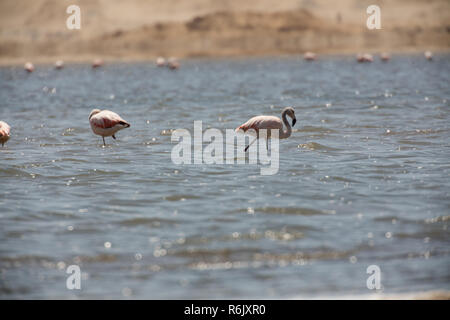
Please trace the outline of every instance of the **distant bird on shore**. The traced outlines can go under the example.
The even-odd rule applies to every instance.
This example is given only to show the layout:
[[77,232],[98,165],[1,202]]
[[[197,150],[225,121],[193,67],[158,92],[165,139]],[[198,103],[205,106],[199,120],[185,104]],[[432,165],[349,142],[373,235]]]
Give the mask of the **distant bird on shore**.
[[363,56],[363,58],[365,61],[366,62],[373,62],[373,56],[371,54],[365,53]]
[[0,121],[0,143],[2,144],[2,148],[3,147],[5,143],[9,140],[10,136],[10,127],[6,122],[2,121]]
[[390,55],[388,53],[384,52],[380,54],[380,57],[381,61],[386,62],[390,60]]
[[426,51],[424,54],[425,58],[430,61],[433,59],[433,55],[431,51]]
[[98,68],[102,66],[103,64],[103,60],[101,59],[95,59],[92,64],[92,68]]
[[24,66],[24,69],[28,72],[30,73],[34,71],[34,65],[30,62],[26,62]]
[[162,67],[166,66],[166,59],[162,57],[158,57],[156,60],[156,66],[161,67]]
[[55,69],[59,69],[58,70],[63,68],[64,66],[64,62],[61,60],[57,60],[55,63]]
[[122,129],[130,127],[130,124],[119,116],[118,114],[108,110],[93,109],[89,116],[89,120],[91,127],[92,131],[96,134],[102,136],[103,142],[104,147],[106,145],[104,137],[111,136],[116,140],[115,133]]
[[[245,151],[259,138],[259,130],[263,129],[267,129],[266,146],[268,150],[268,139],[271,138],[271,129],[279,129],[279,139],[285,139],[291,136],[292,130],[291,126],[288,121],[286,116],[292,117],[292,126],[296,125],[296,119],[294,109],[291,107],[286,107],[282,112],[282,122],[279,117],[273,116],[268,116],[264,115],[256,116],[250,119],[246,122],[240,126],[236,128],[236,132],[242,130],[245,132],[251,129],[255,130],[256,134],[256,138],[248,145],[246,146]],[[283,123],[285,124],[286,130],[283,129]]]
[[366,53],[364,54],[358,54],[357,57],[357,61],[361,63],[368,62],[373,62],[373,56],[370,54]]
[[307,61],[312,61],[316,60],[317,57],[315,53],[311,52],[306,52],[304,55],[304,59]]
[[168,69],[174,70],[179,69],[180,65],[180,64],[176,58],[171,57],[171,58],[168,59],[167,66],[170,68]]

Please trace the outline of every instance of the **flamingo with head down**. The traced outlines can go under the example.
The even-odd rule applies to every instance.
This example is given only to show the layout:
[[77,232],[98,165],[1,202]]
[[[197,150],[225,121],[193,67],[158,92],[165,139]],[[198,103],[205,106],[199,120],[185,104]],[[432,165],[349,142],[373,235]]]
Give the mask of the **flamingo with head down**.
[[118,114],[108,110],[103,110],[95,109],[90,112],[89,120],[92,130],[96,134],[102,136],[103,141],[103,145],[106,146],[104,137],[110,136],[114,139],[116,139],[115,134],[120,130],[130,127],[130,124],[119,116]]
[[[250,119],[246,122],[240,126],[236,128],[236,132],[242,130],[245,132],[250,129],[256,130],[256,137],[250,144],[246,146],[245,151],[259,138],[259,129],[267,129],[266,146],[268,150],[268,140],[271,136],[271,129],[279,130],[279,139],[285,139],[291,136],[292,128],[288,121],[286,117],[288,116],[292,118],[292,126],[296,125],[296,119],[294,109],[291,107],[286,107],[282,112],[282,122],[279,117],[274,116],[270,116],[264,115],[256,116]],[[283,129],[283,123],[285,124],[286,130]]]

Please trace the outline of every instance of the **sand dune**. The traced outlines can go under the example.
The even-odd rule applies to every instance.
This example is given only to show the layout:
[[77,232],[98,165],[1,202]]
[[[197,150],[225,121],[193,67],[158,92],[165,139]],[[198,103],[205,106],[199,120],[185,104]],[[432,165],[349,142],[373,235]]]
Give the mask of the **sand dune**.
[[[224,1],[202,0],[183,1],[179,0],[132,0],[128,1],[108,0],[37,0],[33,1],[15,0],[5,0],[0,3],[0,62],[4,64],[33,59],[37,61],[51,61],[58,57],[67,60],[89,60],[99,55],[106,59],[151,59],[159,55],[168,55],[181,57],[296,54],[306,51],[316,51],[320,53],[354,53],[360,51],[401,51],[446,50],[450,49],[450,2],[445,0],[418,1],[392,0],[378,1],[382,11],[382,30],[370,30],[366,28],[366,7],[374,1],[343,0],[336,3],[324,0],[282,1],[256,0],[241,1],[233,0]],[[83,21],[81,30],[68,30],[65,25],[68,15],[65,11],[69,4],[79,4]]]

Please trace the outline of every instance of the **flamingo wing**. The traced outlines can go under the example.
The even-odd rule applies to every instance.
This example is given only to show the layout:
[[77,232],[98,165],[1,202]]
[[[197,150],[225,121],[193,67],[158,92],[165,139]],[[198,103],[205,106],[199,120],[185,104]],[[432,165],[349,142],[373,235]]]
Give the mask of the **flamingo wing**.
[[0,135],[3,136],[9,136],[10,134],[10,126],[6,123],[2,121],[0,121]]
[[111,111],[105,110],[95,115],[91,118],[91,122],[93,126],[103,129],[109,129],[119,124],[124,126],[129,125],[126,121],[122,119],[119,115]]

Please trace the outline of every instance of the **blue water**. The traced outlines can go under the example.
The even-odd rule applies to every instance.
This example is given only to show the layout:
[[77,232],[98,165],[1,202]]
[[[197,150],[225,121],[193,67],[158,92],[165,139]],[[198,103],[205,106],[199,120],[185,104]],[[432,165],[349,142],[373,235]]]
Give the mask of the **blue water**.
[[[415,292],[433,290],[450,290],[450,240],[448,226],[450,215],[450,55],[437,55],[432,63],[419,55],[395,56],[387,63],[358,64],[351,56],[324,56],[312,64],[297,58],[275,58],[207,60],[185,60],[178,71],[158,68],[149,63],[111,63],[94,71],[86,64],[69,64],[59,72],[49,65],[37,65],[35,72],[28,74],[19,67],[0,67],[0,119],[12,125],[11,139],[0,151],[0,298],[19,298],[129,298],[148,299],[171,298],[278,298],[362,295],[375,293],[366,286],[368,265],[377,265],[381,270],[381,293]],[[171,159],[171,130],[183,128],[193,132],[193,122],[201,119],[204,128],[233,129],[253,116],[263,114],[279,116],[285,106],[294,106],[298,121],[290,138],[280,141],[280,167],[277,175],[260,176],[260,165],[175,165]],[[116,141],[108,138],[104,149],[100,138],[91,132],[87,116],[94,107],[115,111],[131,124],[131,128],[118,132]],[[71,264],[81,268],[81,290],[66,289],[67,268]]]

